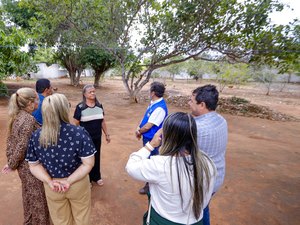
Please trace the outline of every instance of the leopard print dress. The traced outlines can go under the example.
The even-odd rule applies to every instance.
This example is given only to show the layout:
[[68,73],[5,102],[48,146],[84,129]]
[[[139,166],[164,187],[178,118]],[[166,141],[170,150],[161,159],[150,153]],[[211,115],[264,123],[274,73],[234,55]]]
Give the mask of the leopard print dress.
[[25,160],[29,140],[32,134],[39,126],[34,117],[25,111],[21,110],[16,117],[13,123],[11,132],[7,139],[7,148],[6,153],[8,161],[8,166],[13,170],[17,169],[22,185],[23,208],[24,210],[24,225],[50,225],[50,218],[48,209],[44,190],[43,183],[33,176],[30,171],[28,164]]

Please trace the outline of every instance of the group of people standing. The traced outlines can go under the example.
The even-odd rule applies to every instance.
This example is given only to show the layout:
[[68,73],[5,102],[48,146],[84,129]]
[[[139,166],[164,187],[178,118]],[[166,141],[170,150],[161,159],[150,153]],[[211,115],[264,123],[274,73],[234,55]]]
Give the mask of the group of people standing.
[[[10,97],[8,113],[10,119],[7,142],[7,165],[3,166],[2,173],[8,173],[17,169],[22,185],[22,191],[24,214],[24,224],[38,225],[51,224],[50,217],[54,225],[73,224],[90,224],[91,201],[91,186],[93,181],[101,187],[104,183],[100,170],[100,162],[101,142],[103,133],[108,144],[111,140],[106,123],[103,105],[97,99],[94,86],[89,84],[83,87],[83,99],[76,107],[72,121],[69,120],[69,102],[63,94],[54,93],[49,79],[41,79],[36,82],[36,90],[29,88],[20,88]],[[135,133],[136,139],[143,139],[143,147],[130,155],[126,168],[129,175],[146,183],[139,193],[148,195],[149,208],[144,216],[143,223],[152,225],[177,224],[209,224],[209,210],[208,205],[211,198],[218,190],[224,181],[225,169],[225,156],[227,141],[227,124],[225,119],[215,111],[218,103],[218,91],[214,85],[206,85],[193,90],[189,103],[192,114],[180,112],[169,114],[166,102],[163,97],[165,90],[164,84],[157,82],[153,82],[150,87],[150,95],[151,101]]]
[[143,147],[139,150],[131,154],[125,168],[131,177],[147,183],[139,192],[141,194],[148,194],[149,208],[145,214],[143,220],[143,224],[160,225],[185,224],[204,225],[210,225],[209,203],[211,198],[219,189],[224,182],[225,170],[225,156],[228,137],[227,121],[219,114],[216,111],[219,95],[218,91],[214,85],[206,85],[193,90],[189,103],[191,114],[187,113],[179,112],[168,115],[168,110],[165,102],[162,97],[165,89],[163,84],[157,82],[151,83],[150,92],[151,101],[139,126],[135,134],[138,139],[143,135]]
[[86,85],[83,89],[83,100],[77,105],[72,124],[69,118],[69,102],[63,94],[53,94],[53,89],[48,79],[41,79],[36,82],[36,91],[31,88],[20,88],[10,97],[8,114],[10,119],[6,154],[8,163],[3,167],[2,172],[7,173],[17,169],[22,185],[22,191],[24,215],[24,225],[46,225],[51,224],[50,215],[53,225],[73,224],[90,225],[91,197],[91,182],[95,181],[98,185],[103,186],[100,170],[100,156],[101,136],[102,130],[105,134],[108,144],[110,140],[104,118],[104,111],[102,106],[98,101],[95,94],[95,88],[91,85]]

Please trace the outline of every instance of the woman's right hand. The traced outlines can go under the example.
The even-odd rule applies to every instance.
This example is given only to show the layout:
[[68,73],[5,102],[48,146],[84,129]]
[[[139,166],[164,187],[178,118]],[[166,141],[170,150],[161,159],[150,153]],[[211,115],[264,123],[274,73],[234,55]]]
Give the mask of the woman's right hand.
[[67,180],[59,180],[60,185],[62,189],[62,192],[67,192],[69,189],[71,185],[70,184]]
[[63,193],[68,191],[70,187],[70,184],[63,180],[51,180],[48,184],[52,191],[60,193]]
[[1,171],[3,174],[7,174],[13,171],[8,165],[7,163],[2,169]]

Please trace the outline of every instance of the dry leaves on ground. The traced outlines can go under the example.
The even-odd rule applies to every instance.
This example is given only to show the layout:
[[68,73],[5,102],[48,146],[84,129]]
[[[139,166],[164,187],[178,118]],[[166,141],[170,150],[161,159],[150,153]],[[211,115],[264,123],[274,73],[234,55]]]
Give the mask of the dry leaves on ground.
[[[235,97],[229,98],[219,98],[219,104],[217,110],[218,112],[223,113],[234,115],[244,116],[249,117],[255,117],[277,121],[299,121],[298,119],[292,116],[287,115],[283,113],[277,112],[265,106],[262,106],[250,103],[250,102],[244,99]],[[166,99],[168,104],[174,105],[178,107],[186,109],[189,108],[188,102],[190,97],[188,96],[178,95],[180,96],[168,96]]]

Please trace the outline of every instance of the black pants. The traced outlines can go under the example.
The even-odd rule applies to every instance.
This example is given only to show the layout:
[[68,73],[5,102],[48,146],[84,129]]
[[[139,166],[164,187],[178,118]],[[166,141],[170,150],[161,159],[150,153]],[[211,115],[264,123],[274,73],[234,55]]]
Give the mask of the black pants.
[[101,136],[100,138],[94,139],[92,139],[93,142],[95,146],[97,152],[95,154],[95,162],[94,166],[90,172],[89,174],[90,182],[94,181],[95,182],[96,182],[101,179],[100,165],[100,161],[101,145]]

